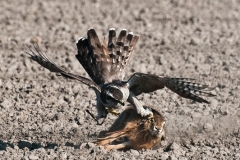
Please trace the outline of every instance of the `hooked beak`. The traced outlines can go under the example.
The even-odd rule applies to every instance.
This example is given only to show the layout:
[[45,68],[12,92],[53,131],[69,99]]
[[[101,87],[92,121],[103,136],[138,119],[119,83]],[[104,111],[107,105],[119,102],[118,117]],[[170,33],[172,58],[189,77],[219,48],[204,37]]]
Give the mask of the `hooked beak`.
[[126,103],[122,100],[120,100],[119,102],[123,107],[125,104]]

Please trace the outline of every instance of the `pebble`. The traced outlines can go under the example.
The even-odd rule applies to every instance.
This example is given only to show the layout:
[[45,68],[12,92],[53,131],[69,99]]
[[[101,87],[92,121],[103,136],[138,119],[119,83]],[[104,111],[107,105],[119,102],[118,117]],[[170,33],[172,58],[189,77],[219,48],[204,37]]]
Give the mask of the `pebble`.
[[97,145],[96,144],[89,142],[88,141],[87,145],[89,148],[93,148]]
[[178,160],[178,158],[174,155],[170,155],[172,156],[169,156],[168,160]]
[[228,112],[228,107],[223,106],[223,107],[220,108],[220,113],[223,115],[228,115],[229,111]]
[[161,154],[161,159],[163,160],[167,160],[169,157],[169,153],[167,152],[163,152],[165,153]]
[[11,103],[8,99],[4,99],[2,103],[0,105],[1,106],[6,109],[8,109],[13,105]]
[[133,148],[131,151],[132,155],[138,157],[139,156],[139,152],[137,150],[133,150]]
[[208,123],[206,123],[206,125],[205,123],[203,127],[204,131],[209,132],[213,130],[213,125]]
[[218,107],[218,100],[214,99],[212,99],[211,102],[211,107],[212,105],[214,109]]
[[173,142],[170,147],[171,150],[176,150],[180,149],[180,147],[177,143]]
[[113,152],[112,155],[113,158],[116,159],[121,159],[121,155],[119,153],[115,152]]
[[39,157],[35,155],[30,155],[29,158],[31,160],[35,160],[39,159]]
[[59,158],[63,159],[67,159],[67,154],[63,152],[61,154],[60,152]]

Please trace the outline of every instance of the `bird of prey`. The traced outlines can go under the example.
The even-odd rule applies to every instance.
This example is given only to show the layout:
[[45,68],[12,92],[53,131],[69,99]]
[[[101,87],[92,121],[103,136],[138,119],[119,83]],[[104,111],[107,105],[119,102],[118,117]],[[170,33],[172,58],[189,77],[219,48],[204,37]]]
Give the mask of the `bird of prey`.
[[60,67],[45,54],[41,52],[38,46],[34,45],[36,51],[29,49],[31,53],[28,53],[31,59],[35,61],[52,72],[60,73],[63,76],[68,78],[77,80],[87,85],[95,90],[96,95],[98,116],[95,119],[105,118],[108,112],[125,104],[126,101],[133,105],[139,114],[143,117],[152,117],[152,112],[145,109],[136,97],[142,93],[149,93],[166,87],[181,96],[201,103],[210,103],[199,96],[205,96],[210,97],[214,95],[207,91],[213,89],[206,85],[203,85],[191,82],[192,79],[182,78],[173,78],[141,73],[134,73],[128,80],[124,80],[126,67],[131,56],[134,48],[140,36],[133,33],[134,32],[129,32],[125,29],[121,30],[119,35],[117,38],[115,28],[110,28],[107,43],[105,38],[101,41],[100,41],[94,29],[89,29],[87,33],[87,38],[81,38],[76,42],[77,50],[76,58],[87,72],[91,79],[86,78],[69,72]]

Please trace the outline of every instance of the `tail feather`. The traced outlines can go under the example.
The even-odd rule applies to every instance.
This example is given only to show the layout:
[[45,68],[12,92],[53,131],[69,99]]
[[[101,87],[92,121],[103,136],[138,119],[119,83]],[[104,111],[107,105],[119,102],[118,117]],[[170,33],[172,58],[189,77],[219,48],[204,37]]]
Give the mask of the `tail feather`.
[[133,49],[135,46],[137,42],[139,37],[138,35],[134,35],[133,32],[127,32],[127,30],[126,29],[122,29],[119,34],[117,38],[116,37],[116,32],[114,28],[111,28],[109,31],[109,38],[108,45],[108,49],[112,64],[111,69],[111,73],[117,72],[118,77],[121,77],[120,80],[124,80],[123,79],[125,75],[125,69],[126,67],[131,54],[132,54]]
[[[111,59],[116,59],[116,53],[115,55],[116,51],[116,47],[115,49],[116,45],[115,46],[116,42],[116,32],[114,28],[111,28],[109,31],[109,35],[108,39],[109,37],[108,46],[109,54]],[[113,63],[115,63],[114,61]]]
[[124,45],[126,41],[127,30],[126,29],[122,29],[118,37],[117,42],[117,54],[119,57],[119,58],[118,62],[122,60],[122,54],[124,51]]
[[125,43],[123,47],[122,58],[121,66],[122,70],[126,70],[124,69],[128,66],[127,65],[132,53],[133,53],[133,50],[139,38],[139,35],[134,35],[134,33],[133,32],[129,32],[126,37]]
[[99,85],[115,81],[123,80],[125,73],[125,69],[131,54],[138,40],[139,36],[135,35],[131,32],[127,33],[127,29],[122,29],[116,38],[116,32],[114,28],[111,28],[109,31],[108,41],[106,44],[105,37],[101,43],[94,29],[88,29],[88,38],[84,40],[84,44],[80,38],[77,42],[78,53],[76,56],[79,61],[83,66],[95,83]]

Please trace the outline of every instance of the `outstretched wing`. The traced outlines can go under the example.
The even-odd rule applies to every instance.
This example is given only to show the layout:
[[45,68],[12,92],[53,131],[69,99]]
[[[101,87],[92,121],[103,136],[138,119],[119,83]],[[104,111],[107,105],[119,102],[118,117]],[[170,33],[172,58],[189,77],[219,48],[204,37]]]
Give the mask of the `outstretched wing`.
[[138,35],[135,35],[131,32],[127,33],[126,29],[121,30],[118,38],[116,40],[116,34],[115,29],[109,29],[109,40],[107,45],[105,37],[101,43],[94,29],[88,29],[88,38],[80,38],[76,44],[78,49],[78,53],[76,57],[94,82],[99,85],[107,83],[114,81],[123,80],[125,74],[124,70],[126,66],[134,47],[136,44],[139,37]]
[[154,75],[148,74],[139,73],[135,73],[135,74],[131,76],[127,83],[128,83],[130,91],[131,92],[136,96],[142,93],[148,93],[166,87],[168,88],[182,97],[196,101],[200,103],[209,103],[209,102],[198,96],[203,96],[210,97],[215,96],[214,94],[207,92],[209,91],[214,89],[215,88],[211,88],[207,85],[203,85],[195,83],[189,81],[194,79],[180,78],[176,78],[162,77]]
[[67,78],[74,79],[79,81],[91,87],[100,92],[100,89],[98,85],[97,85],[91,80],[84,77],[73,74],[66,71],[60,67],[55,64],[47,55],[42,52],[41,51],[38,45],[34,45],[35,53],[29,46],[30,53],[28,52],[25,53],[29,54],[31,59],[35,61],[42,66],[47,69],[51,71],[51,72],[55,72],[58,73]]

